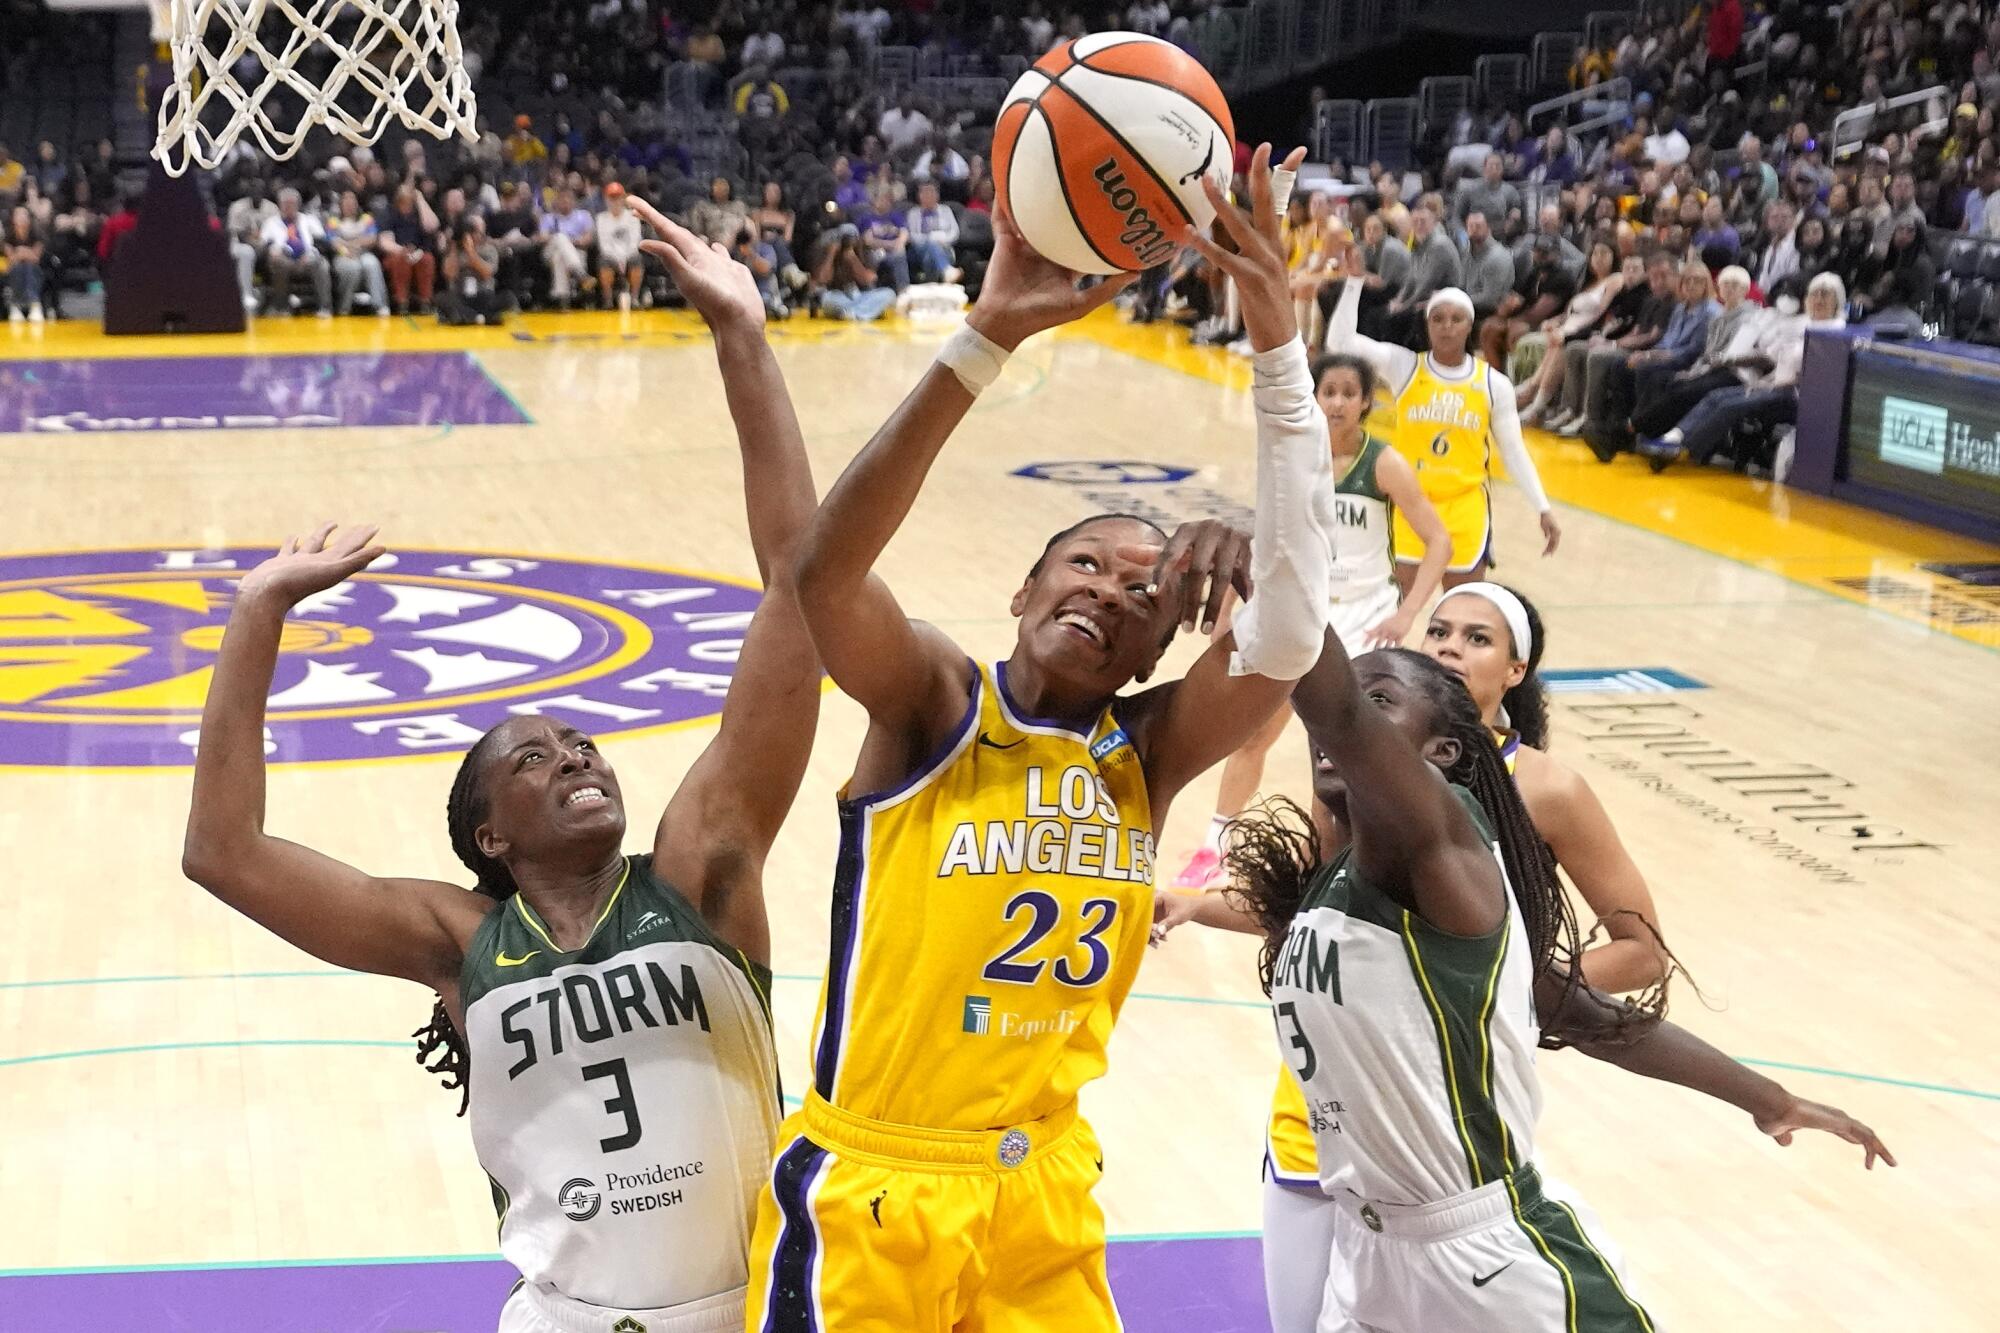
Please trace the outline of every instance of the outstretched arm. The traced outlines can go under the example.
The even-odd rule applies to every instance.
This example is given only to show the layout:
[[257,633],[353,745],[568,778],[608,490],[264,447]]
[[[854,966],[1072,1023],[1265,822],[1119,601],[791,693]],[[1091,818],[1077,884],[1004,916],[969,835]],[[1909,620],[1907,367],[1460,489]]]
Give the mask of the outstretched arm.
[[1297,685],[1291,699],[1314,747],[1333,761],[1346,785],[1346,811],[1357,871],[1377,884],[1408,884],[1413,908],[1422,919],[1448,934],[1482,936],[1499,927],[1506,911],[1504,878],[1488,845],[1435,767],[1403,738],[1373,698],[1363,698],[1357,675],[1336,633],[1329,627],[1319,663]]
[[182,863],[183,873],[222,901],[301,949],[335,966],[409,979],[443,992],[455,987],[465,948],[493,902],[480,895],[436,880],[380,879],[295,843],[265,833],[264,712],[286,614],[298,601],[355,575],[382,553],[371,528],[348,530],[329,545],[335,526],[330,523],[308,538],[293,538],[240,582],[205,703]]
[[1798,1129],[1818,1129],[1864,1147],[1867,1169],[1878,1156],[1892,1167],[1898,1163],[1873,1130],[1837,1108],[1799,1098],[1783,1086],[1745,1066],[1675,1024],[1659,1019],[1633,1038],[1622,1035],[1633,1011],[1623,1002],[1583,985],[1566,988],[1561,977],[1551,973],[1537,980],[1537,997],[1543,1028],[1589,1055],[1642,1076],[1678,1084],[1729,1103],[1751,1114],[1758,1129],[1787,1147]]
[[1436,509],[1422,489],[1413,466],[1392,448],[1384,448],[1376,458],[1376,481],[1397,511],[1403,515],[1423,544],[1423,555],[1410,589],[1393,613],[1367,631],[1367,641],[1374,646],[1399,647],[1407,638],[1417,616],[1424,614],[1440,585],[1453,553],[1451,536]]
[[1326,346],[1327,352],[1360,355],[1372,365],[1393,396],[1406,387],[1417,366],[1417,354],[1406,348],[1358,334],[1359,303],[1367,270],[1359,246],[1350,243],[1344,260],[1345,282],[1328,327]]
[[[1299,338],[1274,197],[1269,145],[1259,146],[1249,179],[1253,213],[1246,215],[1225,201],[1211,181],[1206,186],[1219,223],[1237,244],[1233,252],[1190,230],[1190,243],[1235,282],[1254,353],[1258,493],[1248,595],[1230,634],[1214,641],[1185,677],[1142,697],[1138,736],[1156,820],[1184,784],[1231,753],[1268,721],[1296,679],[1316,662],[1330,594],[1331,542],[1314,515],[1314,493],[1332,482],[1325,419],[1315,400],[1305,350]],[[1186,576],[1204,568],[1199,548],[1188,548],[1178,532],[1160,561],[1160,583],[1175,575],[1181,587],[1185,618],[1192,627],[1197,606]],[[1203,631],[1213,628],[1223,590],[1214,586],[1200,612]],[[1304,150],[1296,150],[1283,169],[1296,171]]]
[[798,606],[791,570],[815,506],[813,482],[800,427],[775,358],[764,336],[764,307],[751,272],[714,243],[706,242],[635,198],[633,206],[661,237],[641,245],[666,263],[680,291],[696,306],[714,333],[717,356],[742,458],[749,535],[766,593],[744,639],[716,735],[683,779],[656,830],[654,853],[657,872],[682,892],[723,939],[760,963],[769,959],[769,933],[762,892],[762,864],[796,795],[811,753],[821,693],[820,667]]
[[1544,556],[1553,554],[1560,542],[1561,532],[1533,461],[1528,453],[1522,436],[1513,388],[1506,376],[1490,366],[1487,370],[1489,380],[1493,438],[1499,448],[1510,478],[1537,511],[1545,542]]
[[1107,302],[1131,280],[1127,276],[1079,291],[1076,276],[1033,253],[1008,217],[995,216],[996,248],[979,300],[945,353],[834,483],[811,525],[796,570],[801,605],[818,652],[836,683],[870,713],[871,726],[854,779],[865,790],[897,781],[908,773],[962,715],[971,687],[964,655],[942,632],[910,620],[871,569],[907,517],[943,444],[1014,349],[1030,335],[1079,317]]

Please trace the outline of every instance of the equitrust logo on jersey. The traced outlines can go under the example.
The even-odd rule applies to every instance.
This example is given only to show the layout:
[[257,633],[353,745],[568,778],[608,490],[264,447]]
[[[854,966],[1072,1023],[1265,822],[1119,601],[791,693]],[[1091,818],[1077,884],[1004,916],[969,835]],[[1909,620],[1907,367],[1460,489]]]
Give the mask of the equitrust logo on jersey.
[[990,997],[966,995],[962,1017],[962,1030],[965,1034],[1027,1040],[1047,1035],[1065,1035],[1076,1030],[1081,1022],[1072,1009],[1062,1008],[1049,1015],[1032,1017],[1008,1010],[995,1011]]
[[[267,714],[265,753],[274,763],[305,763],[460,753],[510,715],[549,715],[597,736],[682,723],[718,714],[759,595],[755,588],[687,571],[481,552],[398,550],[361,574],[298,604],[285,621]],[[264,549],[151,548],[0,558],[0,764],[41,767],[185,766],[193,761],[201,712],[239,579],[270,553]]]

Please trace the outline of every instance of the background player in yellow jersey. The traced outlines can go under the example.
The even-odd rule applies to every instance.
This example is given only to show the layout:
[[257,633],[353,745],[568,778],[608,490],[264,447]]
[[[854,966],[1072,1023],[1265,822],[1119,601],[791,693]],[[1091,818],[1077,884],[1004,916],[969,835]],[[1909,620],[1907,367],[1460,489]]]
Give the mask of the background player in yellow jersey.
[[1289,292],[1265,146],[1252,164],[1253,222],[1213,196],[1240,253],[1192,242],[1236,280],[1256,355],[1259,450],[1254,589],[1236,623],[1181,679],[1126,698],[1117,691],[1151,674],[1179,618],[1212,620],[1244,557],[1240,535],[1206,524],[1167,543],[1150,523],[1120,515],[1084,521],[1051,540],[1011,603],[1020,628],[1008,660],[981,666],[935,627],[910,621],[870,570],[908,513],[945,439],[1021,340],[1101,306],[1124,282],[1078,291],[1075,276],[1032,254],[1004,216],[979,304],[916,389],[841,476],[809,532],[797,574],[808,626],[836,683],[869,710],[870,726],[841,804],[842,846],[834,891],[831,955],[814,1042],[814,1079],[801,1112],[786,1124],[753,1244],[749,1329],[889,1333],[1107,1333],[1120,1327],[1105,1276],[1103,1218],[1092,1197],[1103,1155],[1074,1107],[1077,1088],[1104,1072],[1107,1040],[1145,949],[1151,915],[1153,828],[1178,790],[1249,737],[1318,656],[1332,559],[1309,500],[1330,459]]
[[[1561,532],[1521,435],[1513,387],[1506,375],[1469,352],[1474,314],[1469,296],[1455,288],[1445,288],[1432,296],[1425,313],[1430,350],[1422,353],[1359,335],[1356,328],[1365,264],[1356,246],[1350,244],[1341,263],[1346,279],[1327,334],[1327,350],[1362,355],[1374,365],[1395,408],[1394,439],[1398,449],[1416,469],[1422,488],[1442,517],[1452,540],[1452,558],[1445,576],[1446,586],[1483,579],[1492,555],[1491,455],[1498,446],[1510,477],[1538,512],[1546,556],[1556,551]],[[1424,551],[1422,539],[1399,512],[1393,528],[1397,581],[1408,595]]]

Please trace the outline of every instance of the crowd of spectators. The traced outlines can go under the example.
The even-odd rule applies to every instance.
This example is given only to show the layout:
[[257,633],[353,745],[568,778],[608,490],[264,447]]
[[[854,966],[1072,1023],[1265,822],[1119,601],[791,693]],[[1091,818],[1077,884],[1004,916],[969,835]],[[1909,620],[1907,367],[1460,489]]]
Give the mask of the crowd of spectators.
[[[1602,461],[1636,445],[1661,466],[1683,455],[1710,457],[1743,420],[1789,420],[1806,326],[1859,320],[1886,337],[1929,333],[1950,314],[1956,336],[2000,343],[2000,301],[1983,286],[1953,311],[1951,282],[1941,281],[1933,232],[2000,238],[1999,21],[1991,7],[1960,3],[1917,12],[1884,2],[1837,15],[1788,0],[1747,16],[1738,0],[1718,0],[1690,11],[1663,9],[1579,55],[1570,78],[1583,91],[1620,77],[1631,81],[1626,105],[1584,98],[1583,111],[1616,119],[1584,143],[1555,126],[1530,136],[1513,107],[1466,112],[1433,143],[1429,168],[1396,173],[1338,163],[1301,187],[1286,224],[1302,323],[1321,328],[1348,276],[1362,282],[1361,333],[1421,348],[1426,304],[1440,289],[1460,288],[1472,301],[1482,355],[1512,376],[1524,417],[1586,442]],[[1244,346],[1225,289],[1190,251],[1152,276],[1135,303],[1140,318],[1179,314],[1202,341]],[[1880,109],[1851,153],[1835,154],[1828,137],[1837,111],[1868,104]],[[1892,97],[1942,89],[1900,112],[1885,108]],[[1704,417],[1684,421],[1713,394]]]
[[[1287,224],[1302,318],[1316,337],[1350,268],[1360,268],[1363,332],[1418,347],[1430,296],[1462,287],[1475,308],[1481,353],[1513,375],[1526,415],[1586,440],[1600,457],[1671,435],[1660,405],[1686,405],[1690,387],[1785,390],[1797,358],[1750,350],[1757,311],[1801,308],[1816,277],[1838,280],[1841,314],[1902,333],[1936,324],[1941,288],[1930,232],[2000,237],[1999,17],[1969,0],[1922,10],[1881,2],[1840,11],[1783,0],[1746,12],[1741,0],[1653,10],[1578,55],[1569,77],[1580,91],[1628,79],[1630,100],[1585,99],[1580,110],[1615,120],[1575,140],[1559,125],[1528,134],[1517,106],[1473,108],[1433,132],[1413,170],[1336,162],[1308,175]],[[1196,49],[1215,37],[1219,0],[1141,0],[1093,14],[1012,0],[991,6],[725,2],[697,23],[658,0],[598,0],[588,4],[468,10],[466,56],[506,133],[484,123],[475,144],[408,139],[378,152],[337,143],[273,164],[241,142],[209,182],[247,309],[260,314],[436,311],[444,320],[495,321],[512,308],[631,307],[675,300],[666,272],[641,252],[631,195],[645,197],[752,268],[772,314],[877,319],[914,283],[975,285],[992,240],[987,152],[997,100],[931,100],[874,73],[882,45],[914,48],[922,67],[972,80],[1005,78],[1054,43],[1097,27],[1137,28]],[[132,218],[106,142],[77,160],[45,142],[21,163],[0,146],[0,219],[11,317],[35,319],[68,282],[111,263]],[[1240,340],[1228,287],[1189,249],[1138,283],[1126,303],[1132,319],[1181,319],[1206,343]],[[1827,136],[1836,111],[1938,87],[1938,100],[1878,116],[1855,152],[1836,155]],[[2000,310],[1990,302],[1954,331],[2000,341]]]

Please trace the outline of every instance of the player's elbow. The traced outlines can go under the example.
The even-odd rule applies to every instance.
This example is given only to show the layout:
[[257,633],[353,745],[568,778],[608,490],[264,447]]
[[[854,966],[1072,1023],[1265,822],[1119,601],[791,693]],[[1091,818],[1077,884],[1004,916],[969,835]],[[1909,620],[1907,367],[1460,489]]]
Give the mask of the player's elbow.
[[1324,644],[1318,626],[1307,624],[1290,626],[1267,624],[1249,648],[1238,648],[1241,664],[1255,674],[1277,681],[1295,681],[1309,673],[1318,662]]

